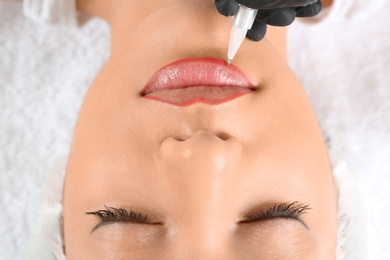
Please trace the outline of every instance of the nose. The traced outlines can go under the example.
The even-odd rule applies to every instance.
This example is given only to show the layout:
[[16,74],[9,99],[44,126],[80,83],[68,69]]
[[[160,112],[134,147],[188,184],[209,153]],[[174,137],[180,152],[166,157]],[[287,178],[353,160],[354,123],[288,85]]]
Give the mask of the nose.
[[242,152],[242,144],[237,138],[226,135],[220,135],[207,131],[199,131],[183,141],[174,137],[170,137],[164,140],[160,148],[161,157],[160,166],[161,173],[165,175],[165,181],[169,182],[176,195],[181,197],[180,201],[186,202],[183,206],[201,212],[206,211],[218,215],[220,207],[226,202],[228,197],[231,196],[234,185],[239,179],[240,175],[239,169]]
[[183,174],[200,174],[209,176],[214,175],[228,175],[237,165],[240,160],[242,151],[241,143],[235,138],[227,135],[217,134],[207,131],[199,131],[185,140],[182,140],[174,137],[170,137],[164,140],[160,147],[161,156],[167,167],[172,168]]

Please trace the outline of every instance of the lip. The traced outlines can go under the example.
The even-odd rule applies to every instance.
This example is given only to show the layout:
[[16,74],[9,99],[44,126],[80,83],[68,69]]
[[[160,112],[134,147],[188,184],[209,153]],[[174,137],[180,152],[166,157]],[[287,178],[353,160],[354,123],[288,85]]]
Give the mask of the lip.
[[142,90],[140,95],[146,98],[179,106],[187,106],[198,102],[214,105],[221,104],[250,93],[255,89],[254,85],[249,81],[247,77],[243,72],[233,65],[227,66],[225,61],[212,58],[188,58],[176,61],[163,67],[154,74]]

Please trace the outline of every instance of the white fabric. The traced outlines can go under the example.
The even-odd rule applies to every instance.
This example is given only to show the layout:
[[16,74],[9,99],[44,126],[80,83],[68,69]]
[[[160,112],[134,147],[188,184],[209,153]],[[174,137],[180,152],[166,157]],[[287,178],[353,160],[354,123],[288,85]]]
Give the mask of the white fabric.
[[26,260],[33,260],[37,259],[42,260],[65,260],[64,250],[62,222],[62,193],[65,175],[66,163],[66,159],[60,162],[57,162],[56,166],[49,171],[46,177],[45,186],[45,190],[40,207],[41,207],[38,219],[33,228],[28,241],[26,251]]
[[68,154],[76,118],[84,96],[91,83],[108,57],[110,46],[110,35],[109,26],[100,19],[91,19],[81,27],[71,27],[37,24],[24,16],[22,3],[0,0],[0,196],[0,260],[24,260],[25,249],[29,234],[36,226],[44,187],[45,174],[62,165]]
[[[288,29],[288,52],[290,64],[302,82],[311,101],[321,126],[329,140],[332,160],[336,163],[338,158],[345,160],[359,189],[358,200],[348,206],[359,212],[361,216],[366,215],[364,226],[354,228],[354,232],[360,231],[361,236],[350,236],[349,242],[345,246],[348,252],[355,253],[345,259],[390,259],[390,223],[386,220],[390,219],[390,138],[390,10],[390,0],[335,0],[327,16],[319,22],[296,22]],[[367,251],[367,256],[364,255],[363,249]]]
[[76,0],[23,0],[23,6],[24,14],[29,18],[36,22],[53,24],[67,26],[76,26],[77,24]]
[[365,244],[366,240],[365,225],[365,218],[361,211],[361,208],[356,206],[359,205],[359,192],[356,180],[348,169],[346,162],[341,162],[333,171],[338,190],[338,234],[337,239],[336,260],[367,260],[367,252]]
[[[29,232],[33,232],[29,250],[31,256],[41,248],[39,259],[53,259],[62,242],[55,243],[53,254],[45,250],[47,241],[58,242],[59,230],[51,239],[39,240],[40,234],[56,229],[41,229],[40,223],[47,223],[45,215],[54,221],[47,225],[58,228],[61,205],[57,203],[58,194],[45,195],[51,203],[43,203],[43,217],[37,222],[41,194],[44,184],[44,175],[47,171],[56,181],[57,185],[61,185],[64,164],[69,149],[73,128],[81,102],[91,82],[108,55],[109,45],[109,27],[99,19],[94,19],[79,29],[37,26],[23,17],[21,4],[11,4],[0,1],[0,121],[0,205],[2,209],[0,216],[0,259],[24,259],[23,254]],[[328,18],[317,24],[295,23],[289,31],[289,44],[290,62],[306,88],[322,127],[330,139],[331,155],[334,165],[341,164],[335,171],[335,176],[339,183],[340,201],[341,236],[338,254],[339,259],[390,259],[389,236],[390,203],[387,199],[390,194],[389,129],[389,88],[390,74],[385,72],[390,60],[386,42],[390,27],[386,18],[390,8],[387,0],[365,1],[368,8],[362,9],[360,4],[351,5],[351,0],[336,0]],[[364,243],[364,225],[368,228],[366,243]],[[58,186],[49,185],[54,192],[60,192]],[[338,162],[338,158],[346,159],[346,163]],[[346,164],[354,174],[348,174]],[[360,194],[356,195],[356,184]],[[359,203],[351,203],[355,199]]]

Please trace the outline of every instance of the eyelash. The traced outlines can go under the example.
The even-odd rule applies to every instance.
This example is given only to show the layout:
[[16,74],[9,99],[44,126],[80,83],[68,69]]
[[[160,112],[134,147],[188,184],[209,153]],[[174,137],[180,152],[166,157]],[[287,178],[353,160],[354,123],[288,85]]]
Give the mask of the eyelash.
[[147,215],[140,212],[132,211],[134,210],[127,211],[126,209],[109,207],[105,206],[105,210],[101,210],[94,212],[85,212],[85,214],[90,215],[94,215],[98,217],[100,221],[100,223],[98,226],[102,225],[109,222],[127,222],[143,224],[162,224],[153,222],[151,218]]
[[306,226],[306,224],[302,221],[301,216],[311,209],[308,204],[302,204],[296,201],[295,202],[289,203],[276,204],[271,207],[264,210],[259,211],[251,215],[247,216],[242,220],[238,223],[252,223],[257,221],[270,219],[281,218],[288,218],[300,221]]
[[[276,204],[271,207],[264,210],[259,211],[246,217],[238,222],[243,224],[256,222],[262,220],[272,219],[279,218],[288,218],[297,220],[301,222],[306,226],[306,224],[302,221],[301,216],[306,213],[310,209],[309,205],[299,203],[296,201],[292,203],[286,203]],[[160,222],[153,222],[151,218],[147,215],[140,212],[132,211],[134,210],[127,211],[126,209],[109,207],[105,206],[105,210],[99,210],[95,212],[85,212],[85,214],[90,215],[94,215],[98,217],[101,223],[97,225],[94,230],[99,227],[110,222],[128,222],[142,224],[163,224]]]

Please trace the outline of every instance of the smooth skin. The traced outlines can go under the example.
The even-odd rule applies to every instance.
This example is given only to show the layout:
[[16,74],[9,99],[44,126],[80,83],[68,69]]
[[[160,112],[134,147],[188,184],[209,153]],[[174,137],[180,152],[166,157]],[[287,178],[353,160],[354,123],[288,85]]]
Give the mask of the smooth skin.
[[[270,29],[266,38],[257,44],[246,40],[232,63],[246,73],[257,89],[252,93],[222,104],[213,106],[200,103],[185,107],[179,107],[143,98],[139,94],[147,81],[160,67],[179,59],[193,57],[212,57],[225,60],[231,26],[230,19],[219,15],[211,0],[167,0],[145,1],[121,0],[110,1],[87,0],[77,2],[81,11],[102,17],[108,21],[112,30],[112,48],[110,57],[92,85],[83,103],[76,126],[66,174],[63,205],[65,252],[68,259],[335,259],[337,220],[337,195],[325,144],[310,104],[299,82],[286,63],[285,29]],[[290,203],[297,201],[308,205],[311,209],[299,220],[291,218],[274,218],[246,224],[239,222],[250,213],[277,203]],[[94,229],[99,223],[98,217],[84,213],[103,210],[105,206],[129,209],[148,215],[157,225],[122,222],[112,222]]]

